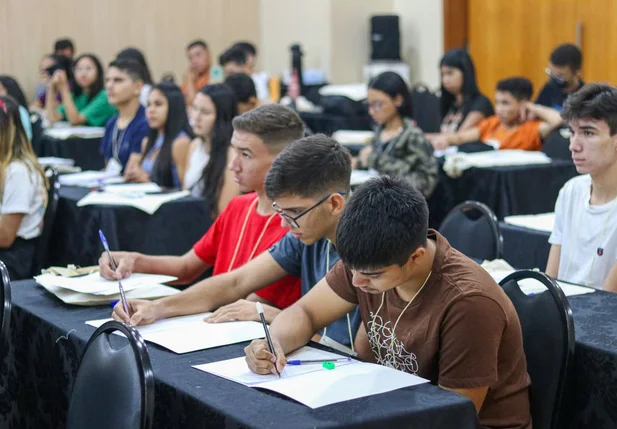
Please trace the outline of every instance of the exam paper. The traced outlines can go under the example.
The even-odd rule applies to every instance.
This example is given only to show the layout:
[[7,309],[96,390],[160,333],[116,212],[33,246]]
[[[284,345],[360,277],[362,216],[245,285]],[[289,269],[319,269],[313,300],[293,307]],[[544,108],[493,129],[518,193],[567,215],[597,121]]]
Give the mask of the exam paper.
[[[493,261],[485,261],[482,266],[493,278],[498,283],[510,274],[517,271],[505,261],[501,260],[495,260]],[[596,290],[588,287],[571,284],[560,280],[556,282],[559,285],[566,296],[573,296],[592,293]],[[518,282],[521,291],[528,295],[542,293],[548,289],[541,283],[534,279],[525,279]]]
[[449,177],[456,178],[461,176],[464,171],[470,168],[485,168],[501,166],[533,165],[542,164],[550,164],[551,160],[546,154],[536,151],[512,150],[497,150],[493,151],[470,153],[463,153],[459,152],[455,154],[446,155],[443,168]]
[[351,84],[327,85],[321,87],[318,91],[320,95],[325,96],[344,96],[358,102],[363,100],[367,98],[367,91],[368,89],[366,83],[353,83]]
[[[160,320],[150,325],[141,326],[137,327],[144,340],[157,344],[176,353],[181,354],[199,350],[227,345],[264,337],[264,331],[261,323],[249,321],[240,321],[212,324],[204,322],[203,318],[213,313],[203,313]],[[91,326],[97,328],[111,319],[102,319],[85,322]]]
[[38,160],[39,164],[44,167],[47,166],[74,166],[75,161],[72,159],[53,157],[39,157]]
[[104,191],[116,194],[132,194],[139,193],[143,194],[148,193],[155,193],[163,191],[158,184],[150,182],[151,183],[131,183],[115,185],[108,185],[103,188]]
[[348,130],[338,130],[332,134],[332,138],[342,145],[352,145],[365,144],[370,142],[374,136],[374,131]]
[[102,171],[85,171],[83,172],[63,175],[59,177],[59,182],[61,185],[72,186],[79,186],[90,187],[99,186],[111,182],[117,183],[124,180],[123,178],[114,173]]
[[45,129],[44,134],[51,137],[58,139],[63,140],[67,139],[71,137],[75,137],[87,139],[90,138],[99,138],[103,137],[105,129],[102,127],[72,127],[52,127]]
[[350,186],[356,186],[360,185],[368,180],[373,177],[378,177],[379,175],[378,173],[372,170],[352,170],[350,181]]
[[[98,272],[96,272],[85,276],[68,278],[49,274],[43,274],[35,277],[35,281],[44,286],[48,285],[71,290],[75,292],[99,295],[113,295],[119,293],[118,282],[114,280],[107,280],[102,278]],[[134,273],[129,277],[121,281],[125,291],[127,291],[177,280],[177,278],[172,276],[156,275],[150,274]]]
[[[295,367],[290,365],[286,366],[280,378],[275,375],[260,375],[250,372],[244,357],[207,364],[194,366],[196,369],[252,387],[271,390],[282,394],[312,408],[316,408],[331,404],[373,395],[429,382],[428,380],[384,366],[356,361],[337,363],[335,369],[331,370],[324,369],[321,365],[302,365]],[[304,347],[287,357],[295,359],[336,359],[342,356],[309,347]]]
[[[89,306],[104,305],[121,299],[119,293],[111,295],[99,295],[76,292],[71,290],[55,286],[51,284],[41,284],[39,285],[67,304],[83,306]],[[179,290],[168,286],[158,284],[154,284],[148,286],[124,292],[127,299],[156,299],[176,294],[180,292]]]
[[154,214],[163,204],[191,195],[188,190],[170,193],[150,195],[151,194],[119,194],[111,192],[91,192],[81,199],[77,204],[78,208],[89,205],[105,205],[128,206],[136,208],[149,214]]
[[508,224],[509,224],[530,229],[542,231],[551,233],[554,227],[555,215],[554,213],[544,213],[546,214],[528,215],[507,216],[503,220]]

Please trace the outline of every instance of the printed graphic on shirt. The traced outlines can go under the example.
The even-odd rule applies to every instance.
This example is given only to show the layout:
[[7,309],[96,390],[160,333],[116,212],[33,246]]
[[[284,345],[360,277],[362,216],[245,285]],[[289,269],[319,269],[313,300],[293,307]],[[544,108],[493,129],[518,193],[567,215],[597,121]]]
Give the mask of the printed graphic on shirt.
[[368,324],[368,339],[378,364],[416,375],[419,370],[416,355],[406,350],[403,343],[396,336],[392,329],[390,321],[384,322],[380,316],[371,312],[371,319]]

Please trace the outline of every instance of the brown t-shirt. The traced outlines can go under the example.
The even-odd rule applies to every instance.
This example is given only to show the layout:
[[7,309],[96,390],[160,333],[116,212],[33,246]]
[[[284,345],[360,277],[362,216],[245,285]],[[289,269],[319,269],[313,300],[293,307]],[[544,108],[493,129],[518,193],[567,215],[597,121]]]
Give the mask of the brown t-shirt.
[[[327,275],[326,280],[335,293],[347,301],[359,305],[362,317],[374,355],[378,363],[420,376],[447,388],[469,388],[490,386],[479,416],[480,424],[487,428],[531,429],[528,389],[530,382],[526,369],[520,322],[512,303],[488,273],[477,264],[450,246],[446,239],[435,231],[429,231],[429,239],[436,241],[436,251],[431,275],[424,288],[401,316],[408,302],[401,299],[394,288],[380,295],[366,293],[352,285],[352,273],[339,261]],[[392,329],[400,315],[394,336]]]

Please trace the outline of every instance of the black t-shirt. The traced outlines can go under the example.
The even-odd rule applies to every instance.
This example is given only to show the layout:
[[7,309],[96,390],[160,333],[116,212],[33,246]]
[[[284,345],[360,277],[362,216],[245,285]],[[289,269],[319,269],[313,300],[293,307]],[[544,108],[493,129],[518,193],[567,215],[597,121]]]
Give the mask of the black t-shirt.
[[452,133],[457,131],[469,113],[476,111],[481,113],[488,117],[493,115],[494,111],[490,100],[482,94],[479,94],[460,105],[453,104],[445,116],[442,121],[441,128],[441,133]]
[[[548,81],[544,86],[541,91],[537,98],[535,103],[541,105],[555,109],[561,111],[564,103],[568,97],[572,93],[566,92],[555,84],[550,81]],[[580,81],[580,84],[576,90],[580,89],[584,84],[584,82]]]

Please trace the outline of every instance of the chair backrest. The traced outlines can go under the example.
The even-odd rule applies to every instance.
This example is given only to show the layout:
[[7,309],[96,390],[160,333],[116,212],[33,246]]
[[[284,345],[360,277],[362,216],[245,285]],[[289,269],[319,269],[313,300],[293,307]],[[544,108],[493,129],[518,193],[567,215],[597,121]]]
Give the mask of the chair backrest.
[[4,359],[8,345],[8,341],[10,321],[11,311],[12,305],[10,283],[10,278],[8,270],[4,263],[0,260],[0,280],[2,284],[0,290],[0,299],[2,303],[2,308],[0,312],[0,362]]
[[547,135],[544,140],[542,146],[542,151],[549,157],[553,159],[561,159],[572,160],[572,154],[569,148],[570,143],[568,139],[562,136],[558,128]]
[[49,182],[49,186],[47,204],[43,220],[43,228],[42,233],[38,240],[36,250],[35,258],[33,266],[33,275],[40,274],[41,269],[45,268],[47,264],[52,231],[56,216],[59,200],[59,194],[60,184],[58,178],[58,172],[56,168],[50,166],[45,172]]
[[412,111],[412,115],[418,126],[421,129],[426,133],[436,133],[440,132],[441,120],[440,105],[440,101],[439,97],[424,86],[420,85],[416,85],[411,91]]
[[[568,408],[565,404],[571,379],[570,375],[573,362],[575,346],[575,338],[573,317],[567,298],[559,286],[544,273],[528,270],[522,270],[511,274],[502,280],[500,284],[514,305],[521,323],[523,338],[523,345],[526,356],[527,370],[531,380],[530,393],[531,414],[534,429],[556,429],[566,427]],[[549,291],[527,296],[519,287],[519,282],[526,279],[533,279],[542,283]]]
[[[152,426],[154,409],[154,378],[147,348],[139,333],[135,328],[116,321],[110,321],[98,328],[89,340],[81,360],[72,392],[67,420],[67,429],[104,429],[109,428],[148,429]],[[110,340],[110,334],[114,331],[120,331],[127,337],[129,344],[119,349],[113,349]],[[123,341],[120,337],[113,340]]]
[[497,218],[490,208],[483,204],[475,201],[465,201],[452,209],[444,219],[439,228],[440,233],[448,240],[453,247],[471,258],[485,260],[491,260],[500,258],[502,254],[503,240]]

